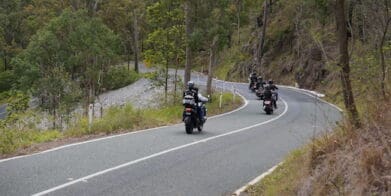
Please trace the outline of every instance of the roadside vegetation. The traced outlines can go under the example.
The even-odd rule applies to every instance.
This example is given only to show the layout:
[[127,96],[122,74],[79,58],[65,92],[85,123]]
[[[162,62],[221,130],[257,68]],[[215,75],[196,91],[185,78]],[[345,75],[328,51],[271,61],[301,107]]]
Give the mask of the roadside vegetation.
[[[263,61],[265,66],[261,70],[267,77],[276,78],[282,83],[293,85],[297,83],[302,88],[313,89],[326,94],[327,100],[343,108],[345,116],[343,121],[339,122],[334,130],[319,135],[303,147],[290,153],[279,167],[255,185],[247,188],[247,194],[252,195],[390,195],[391,175],[391,139],[390,88],[391,84],[390,75],[387,71],[391,62],[390,38],[391,22],[390,7],[391,1],[347,0],[339,0],[329,1],[317,0],[299,1],[274,1],[270,4],[264,3],[263,9],[269,9],[265,44]],[[339,31],[342,25],[346,32]]]
[[[179,101],[174,104],[167,104],[157,109],[135,109],[130,105],[126,105],[122,107],[113,107],[107,110],[102,118],[95,119],[91,127],[88,124],[88,119],[84,117],[73,125],[64,131],[54,130],[38,130],[35,126],[34,115],[34,111],[24,112],[23,114],[15,115],[13,119],[8,118],[8,123],[3,123],[0,127],[0,157],[5,157],[21,153],[27,153],[36,149],[30,147],[38,144],[47,145],[47,142],[51,142],[61,141],[60,144],[62,144],[71,138],[82,138],[86,136],[93,137],[101,137],[101,136],[134,131],[160,126],[181,123],[183,107]],[[219,98],[220,94],[216,93],[212,97],[213,102],[207,104],[208,112],[208,116],[230,111],[242,105],[243,101],[238,95],[234,102],[232,93],[222,93],[222,108],[219,107]]]
[[323,134],[301,149],[291,152],[281,165],[257,184],[248,188],[246,192],[250,195],[389,195],[390,191],[391,175],[391,130],[391,109],[391,101],[370,104],[371,108],[367,112],[363,121],[361,129],[355,129],[353,125],[346,122],[343,123],[332,132]]
[[[113,0],[103,1],[95,0],[59,1],[37,0],[30,1],[8,0],[0,3],[0,104],[8,104],[8,118],[0,123],[0,154],[11,154],[37,143],[91,135],[105,135],[179,122],[181,108],[169,93],[177,94],[189,79],[191,70],[203,71],[208,77],[207,92],[211,91],[211,78],[247,82],[248,74],[256,70],[265,80],[272,79],[278,84],[285,84],[318,91],[326,95],[327,100],[341,106],[346,112],[346,123],[341,123],[335,131],[314,140],[309,146],[293,153],[285,164],[269,177],[254,194],[287,195],[300,193],[313,195],[344,194],[381,194],[390,187],[389,146],[390,146],[388,116],[390,91],[391,35],[391,0],[165,0]],[[160,109],[138,110],[129,105],[109,109],[103,118],[95,121],[92,126],[88,127],[86,115],[89,104],[93,104],[99,94],[128,85],[141,77],[154,79],[157,84],[164,87],[164,103]],[[209,115],[231,109],[236,105],[224,94],[222,111],[214,100],[209,106]],[[169,75],[169,68],[185,69],[184,81]],[[159,72],[140,74],[138,65],[142,61]],[[29,98],[34,98],[37,109],[49,115],[44,117],[30,110]],[[52,124],[48,130],[43,131],[36,129],[43,119],[49,119]],[[82,105],[85,113],[74,122],[73,112],[78,105]],[[285,181],[285,177],[303,179],[306,183]],[[367,176],[356,177],[345,172],[357,173],[354,169]],[[70,126],[63,128],[60,121],[68,121]],[[128,66],[118,67],[118,62],[127,62]],[[296,167],[305,162],[304,171]],[[170,89],[170,81],[175,81],[174,88]],[[136,62],[134,67],[130,68],[130,61]],[[363,186],[363,190],[350,189]],[[281,188],[273,185],[281,182]],[[359,157],[354,160],[348,157]]]

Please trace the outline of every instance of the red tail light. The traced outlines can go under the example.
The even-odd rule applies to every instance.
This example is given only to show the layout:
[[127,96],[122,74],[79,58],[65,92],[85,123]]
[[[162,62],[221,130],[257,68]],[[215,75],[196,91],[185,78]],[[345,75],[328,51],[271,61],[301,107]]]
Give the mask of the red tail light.
[[191,112],[192,110],[192,108],[186,108],[185,112],[186,111],[187,112]]

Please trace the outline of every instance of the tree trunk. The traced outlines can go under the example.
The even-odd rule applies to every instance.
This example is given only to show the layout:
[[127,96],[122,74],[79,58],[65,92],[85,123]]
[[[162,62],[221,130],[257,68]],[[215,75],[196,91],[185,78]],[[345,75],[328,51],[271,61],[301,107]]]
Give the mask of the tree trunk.
[[210,48],[210,52],[209,63],[208,70],[207,87],[207,94],[210,95],[212,94],[212,83],[213,71],[212,66],[213,68],[213,50],[214,49]]
[[238,45],[240,45],[240,21],[241,5],[241,0],[237,0],[236,4],[237,2],[237,33]]
[[207,88],[207,94],[210,95],[212,94],[212,85],[213,73],[213,69],[216,59],[215,61],[216,51],[216,44],[218,40],[219,39],[217,35],[213,38],[213,39],[212,43],[210,47],[210,56],[208,70]]
[[179,66],[179,58],[177,57],[175,70],[174,81],[174,104],[176,104],[177,98],[177,78]]
[[353,95],[350,78],[350,68],[349,63],[348,44],[347,29],[346,25],[345,8],[344,10],[345,4],[345,0],[336,0],[336,17],[337,35],[337,39],[339,46],[339,60],[338,64],[341,68],[341,80],[345,106],[348,111],[349,121],[357,128],[361,126]]
[[139,35],[138,28],[138,19],[136,14],[134,10],[133,11],[133,20],[134,18],[133,25],[133,34],[134,44],[133,42],[134,48],[134,67],[136,73],[139,73],[138,54],[139,49],[138,46]]
[[130,69],[130,53],[128,49],[127,48],[127,43],[128,42],[124,43],[124,51],[126,55],[127,67],[128,72]]
[[53,123],[53,129],[56,129],[56,114],[57,116],[56,109],[56,95],[52,95],[52,101],[53,115],[53,120],[52,125]]
[[264,55],[264,44],[266,35],[268,16],[269,4],[267,0],[265,2],[264,0],[263,13],[263,21],[262,30],[260,33],[259,40],[259,44],[257,48],[256,57],[256,66],[259,68],[261,68],[262,63],[262,59]]
[[4,53],[4,71],[7,71],[8,65],[7,58],[7,54],[5,50],[3,51]]
[[381,67],[382,71],[381,76],[381,88],[383,99],[385,100],[387,99],[386,88],[386,68],[387,66],[385,60],[384,49],[383,49],[387,34],[389,26],[391,21],[391,17],[389,17],[388,4],[387,0],[385,0],[386,19],[387,20],[384,27],[383,32],[383,33],[379,47],[380,51]]
[[169,63],[167,59],[166,58],[165,73],[165,84],[164,88],[165,92],[165,103],[167,103],[168,99],[168,78],[169,76],[168,71],[169,67],[168,63]]
[[186,47],[185,56],[186,54],[185,66],[184,83],[187,84],[187,83],[191,78],[191,56],[190,39],[191,30],[190,11],[190,0],[186,0],[185,3],[185,19],[186,43]]

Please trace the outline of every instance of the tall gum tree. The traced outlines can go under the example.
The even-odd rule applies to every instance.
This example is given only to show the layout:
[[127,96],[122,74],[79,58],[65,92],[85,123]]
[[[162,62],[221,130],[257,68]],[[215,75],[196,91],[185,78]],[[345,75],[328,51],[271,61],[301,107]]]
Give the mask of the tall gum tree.
[[336,0],[335,9],[336,22],[337,30],[336,35],[337,33],[337,40],[339,48],[339,56],[338,65],[341,69],[340,73],[341,79],[344,102],[346,109],[347,109],[350,122],[357,128],[361,126],[359,117],[354,100],[350,78],[349,54],[348,51],[348,38],[347,23],[345,13],[345,0]]

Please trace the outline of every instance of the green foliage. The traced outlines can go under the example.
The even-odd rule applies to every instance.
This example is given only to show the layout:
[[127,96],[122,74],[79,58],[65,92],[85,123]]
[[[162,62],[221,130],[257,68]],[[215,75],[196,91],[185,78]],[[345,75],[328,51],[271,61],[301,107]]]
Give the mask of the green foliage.
[[56,130],[47,130],[43,131],[36,128],[36,124],[43,118],[38,116],[36,111],[29,110],[25,111],[24,110],[27,106],[28,100],[27,96],[20,92],[16,92],[12,97],[13,100],[9,102],[7,110],[12,108],[9,113],[6,120],[0,120],[0,154],[11,154],[20,149],[29,147],[30,145],[51,141],[57,139],[62,138],[62,134]]
[[8,115],[10,115],[20,113],[24,111],[28,108],[29,100],[29,96],[22,92],[18,91],[13,91],[11,94],[11,95],[7,102],[7,109]]
[[167,76],[166,77],[164,68],[159,68],[157,71],[151,72],[145,75],[145,77],[151,80],[153,85],[157,87],[160,87],[165,85],[165,78],[169,79],[170,77],[170,75]]
[[9,70],[2,72],[0,72],[0,92],[8,91],[9,90],[14,86],[11,85],[15,84],[16,79],[17,79],[13,71]]
[[47,131],[25,130],[8,129],[4,128],[0,128],[0,154],[8,154],[12,153],[21,148],[25,148],[30,146],[34,144],[46,142],[55,140],[62,137],[61,133],[55,130]]
[[190,45],[194,51],[206,50],[209,49],[213,39],[217,36],[219,38],[217,43],[217,47],[220,52],[225,46],[230,45],[231,37],[233,30],[233,26],[236,22],[234,10],[230,8],[230,1],[226,0],[218,0],[216,1],[211,1],[205,2],[197,6],[197,10],[198,16],[195,21],[194,28],[193,32],[190,38]]
[[128,70],[127,68],[123,67],[117,67],[109,70],[104,79],[103,88],[107,90],[111,90],[120,88],[128,85],[133,83],[134,82],[138,79],[139,79],[139,75],[133,70]]
[[146,43],[148,49],[144,53],[146,61],[150,64],[164,65],[173,64],[182,59],[184,59],[184,49],[185,45],[184,28],[184,14],[180,6],[180,1],[176,0],[170,1],[159,1],[147,8],[147,18],[149,25],[153,28],[152,32],[148,36]]
[[34,95],[43,100],[41,107],[49,110],[55,117],[58,109],[69,112],[75,104],[80,100],[82,92],[84,92],[84,97],[88,103],[94,98],[88,92],[99,92],[98,88],[102,86],[99,82],[103,76],[104,70],[108,69],[109,64],[115,62],[119,45],[117,36],[97,18],[91,17],[83,10],[75,12],[65,10],[60,16],[51,20],[48,25],[41,29],[33,36],[29,45],[18,57],[13,60],[16,74],[21,76],[19,79],[19,89],[32,90]]

